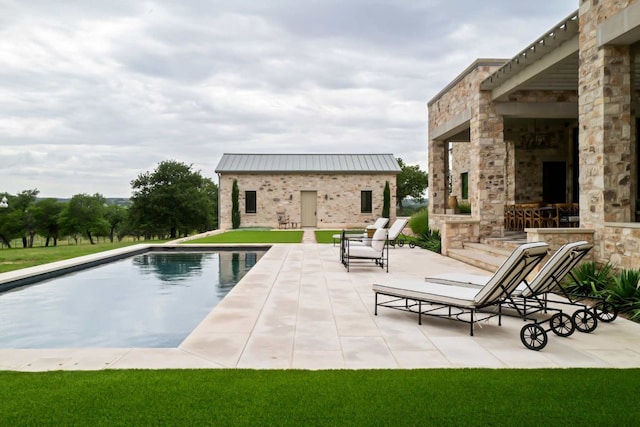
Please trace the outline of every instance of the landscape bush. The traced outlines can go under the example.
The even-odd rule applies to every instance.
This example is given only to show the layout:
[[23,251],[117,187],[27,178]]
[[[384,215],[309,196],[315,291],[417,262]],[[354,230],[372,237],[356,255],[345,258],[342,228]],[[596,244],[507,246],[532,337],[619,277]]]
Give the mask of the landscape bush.
[[441,253],[441,236],[439,230],[435,230],[427,229],[426,231],[419,235],[416,244],[423,248],[437,253]]
[[427,209],[423,209],[413,214],[410,218],[408,224],[414,235],[419,236],[428,231],[429,229],[429,215]]
[[582,264],[575,268],[563,285],[567,292],[571,294],[602,298],[616,307],[619,312],[625,314],[630,320],[640,321],[640,269],[622,269],[618,273],[614,273],[612,264],[599,265],[591,261]]

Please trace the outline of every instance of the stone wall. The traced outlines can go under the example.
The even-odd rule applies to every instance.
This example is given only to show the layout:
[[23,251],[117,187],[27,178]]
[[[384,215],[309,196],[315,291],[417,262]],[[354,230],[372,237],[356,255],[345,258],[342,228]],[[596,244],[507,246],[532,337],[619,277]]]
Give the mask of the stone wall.
[[461,173],[470,173],[470,144],[463,142],[456,142],[451,144],[451,165],[452,163],[451,172],[451,194],[456,195],[459,202],[463,202],[468,203],[468,198],[464,199],[462,197],[462,186]]
[[603,264],[609,262],[613,264],[616,269],[636,269],[640,268],[640,223],[634,224],[619,224],[607,223],[601,233],[598,242],[597,253],[598,257],[596,261]]
[[512,188],[513,203],[524,203],[545,201],[543,197],[543,166],[545,162],[566,162],[566,182],[565,182],[567,201],[571,201],[573,164],[572,163],[572,128],[568,121],[562,120],[538,120],[529,119],[521,120],[505,121],[505,140],[511,143],[512,150],[510,154],[513,158],[514,170],[510,177],[509,188]]
[[[359,227],[372,223],[382,214],[384,183],[389,182],[391,195],[390,204],[390,224],[395,220],[396,192],[396,176],[392,174],[245,174],[231,175],[225,174],[220,176],[219,191],[220,229],[231,229],[231,194],[233,180],[237,178],[240,198],[241,227],[258,226],[278,228],[277,212],[283,211],[290,221],[295,222],[300,226],[301,208],[301,191],[317,191],[317,228],[336,228]],[[254,215],[245,213],[245,191],[256,191],[257,201],[257,211]],[[361,193],[364,189],[372,191],[372,213],[361,213]]]
[[610,1],[581,0],[579,14],[580,22],[579,111],[580,135],[580,208],[581,226],[594,229],[596,238],[595,257],[598,262],[612,262],[622,265],[638,265],[640,250],[634,245],[627,245],[621,240],[627,237],[638,239],[638,233],[634,224],[629,223],[634,220],[635,182],[636,171],[635,158],[636,137],[635,122],[635,101],[631,96],[634,90],[632,51],[629,46],[598,46],[597,31],[599,25],[637,0]]
[[[576,228],[526,228],[528,242],[535,242],[542,241],[548,243],[550,251],[553,252],[557,251],[560,247],[571,242],[586,241],[594,245],[594,230],[590,229]],[[592,260],[595,252],[592,249],[585,259]]]
[[[481,59],[473,64],[455,80],[453,85],[441,93],[429,103],[429,135],[437,128],[445,125],[455,117],[469,113],[471,114],[471,120],[477,128],[487,115],[480,108],[480,83],[500,67],[500,63],[496,62],[492,65],[486,65]],[[429,176],[429,209],[430,213],[444,214],[446,207],[446,202],[449,195],[447,190],[448,168],[448,141],[430,139],[428,152]],[[470,195],[472,186],[471,179],[473,174],[470,170]],[[467,145],[468,150],[472,149],[472,145]]]

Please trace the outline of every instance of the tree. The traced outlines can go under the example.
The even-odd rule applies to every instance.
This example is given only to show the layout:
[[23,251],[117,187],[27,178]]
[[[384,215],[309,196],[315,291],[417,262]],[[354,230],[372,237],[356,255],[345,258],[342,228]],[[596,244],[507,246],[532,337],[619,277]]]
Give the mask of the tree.
[[65,209],[65,204],[59,202],[55,199],[51,198],[47,198],[37,202],[34,211],[36,223],[36,232],[46,238],[45,247],[48,247],[51,239],[53,239],[53,246],[57,246],[57,242],[59,235],[60,228],[59,221],[61,212]]
[[206,198],[212,202],[211,209],[207,211],[207,222],[203,226],[199,228],[198,232],[203,232],[216,229],[218,228],[218,186],[209,178],[204,178],[202,190]]
[[239,208],[239,191],[238,187],[237,180],[234,179],[232,187],[232,210],[231,214],[232,218],[232,228],[235,229],[239,228],[241,220]]
[[399,209],[399,214],[402,215],[403,211],[402,201],[407,197],[422,199],[422,195],[428,186],[428,174],[420,169],[419,165],[412,165],[414,166],[405,165],[401,158],[396,158],[402,171],[397,175],[396,182],[396,198]]
[[111,244],[114,240],[114,235],[117,233],[118,229],[123,227],[126,221],[128,213],[127,209],[121,206],[117,205],[108,205],[105,209],[105,218],[109,226],[108,234]]
[[14,204],[15,198],[7,193],[0,194],[0,199],[5,196],[8,200],[8,207],[0,209],[0,239],[4,245],[11,249],[11,241],[21,233],[21,211],[16,209]]
[[20,232],[24,249],[25,248],[32,248],[36,232],[36,221],[33,209],[39,190],[35,189],[31,190],[24,190],[16,195],[13,201],[14,209],[20,213]]
[[192,166],[173,160],[160,162],[154,171],[141,174],[131,182],[133,192],[130,210],[131,226],[133,230],[139,230],[147,237],[154,235],[176,237],[181,233],[185,234],[194,230],[202,230],[214,222],[211,218],[216,216],[213,196],[217,197],[217,186],[209,179],[202,177],[199,171],[193,171]]
[[383,191],[383,202],[382,217],[387,218],[391,217],[390,216],[390,188],[389,183],[387,180]]
[[106,199],[100,194],[97,193],[92,196],[85,194],[78,194],[73,196],[60,215],[60,222],[61,230],[64,235],[72,235],[76,241],[78,235],[85,235],[89,240],[91,244],[95,244],[93,237],[97,235],[106,235],[109,225],[105,218],[105,205]]

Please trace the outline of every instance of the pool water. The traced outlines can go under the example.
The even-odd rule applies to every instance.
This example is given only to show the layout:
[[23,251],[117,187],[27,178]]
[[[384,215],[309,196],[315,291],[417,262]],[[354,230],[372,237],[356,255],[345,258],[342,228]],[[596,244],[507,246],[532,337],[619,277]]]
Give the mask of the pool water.
[[0,294],[0,348],[68,348],[177,347],[186,337],[262,256],[264,251],[222,251],[218,252],[150,252],[12,290]]

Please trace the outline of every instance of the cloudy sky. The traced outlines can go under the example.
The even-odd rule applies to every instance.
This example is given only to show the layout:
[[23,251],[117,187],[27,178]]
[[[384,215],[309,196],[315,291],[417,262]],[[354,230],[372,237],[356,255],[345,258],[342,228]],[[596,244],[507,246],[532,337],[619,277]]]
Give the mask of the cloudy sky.
[[38,188],[42,197],[68,197],[80,193],[100,193],[108,197],[130,197],[130,181],[164,160],[179,160],[217,181],[214,170],[223,153],[391,153],[426,170],[427,102],[478,57],[511,58],[577,8],[578,0],[529,1],[523,0],[183,0],[135,1],[127,0],[0,0],[0,193]]

